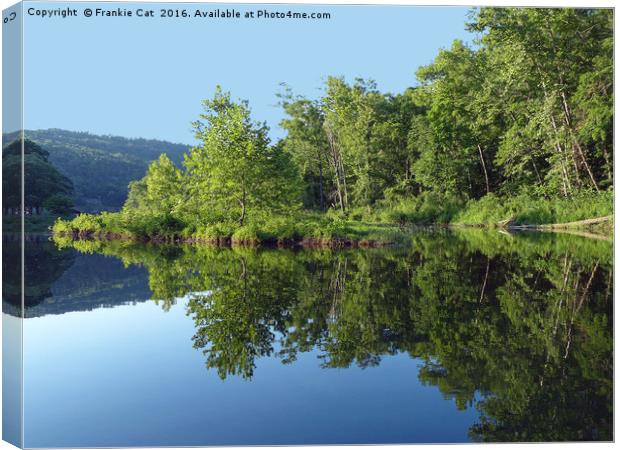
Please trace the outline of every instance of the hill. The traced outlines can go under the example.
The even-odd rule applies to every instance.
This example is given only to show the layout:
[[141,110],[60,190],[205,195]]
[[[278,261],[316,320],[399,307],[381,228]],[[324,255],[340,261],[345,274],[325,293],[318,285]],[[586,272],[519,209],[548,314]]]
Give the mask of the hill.
[[[74,188],[74,203],[77,210],[85,212],[114,211],[120,209],[125,201],[129,182],[143,177],[150,161],[157,159],[161,153],[166,153],[175,164],[180,165],[188,146],[159,140],[135,139],[106,135],[96,135],[85,132],[76,132],[58,129],[26,130],[25,137],[39,144],[49,155],[49,162],[72,181]],[[3,147],[18,138],[17,132],[3,135]]]

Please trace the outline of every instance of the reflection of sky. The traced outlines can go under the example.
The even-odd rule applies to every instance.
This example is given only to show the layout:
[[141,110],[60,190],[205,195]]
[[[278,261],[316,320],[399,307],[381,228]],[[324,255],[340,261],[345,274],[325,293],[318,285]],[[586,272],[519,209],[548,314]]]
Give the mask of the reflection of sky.
[[[20,318],[3,313],[2,318],[2,431],[2,439],[17,446],[21,446],[21,424],[22,412],[21,408],[22,376],[22,327],[23,323]],[[3,285],[3,289],[6,289],[6,285]],[[6,307],[3,301],[3,309]]]
[[423,387],[416,377],[420,362],[405,355],[385,356],[378,368],[321,369],[317,352],[301,353],[295,363],[284,365],[276,358],[259,358],[252,382],[232,376],[220,381],[216,371],[206,369],[204,356],[191,345],[195,330],[192,318],[185,315],[185,306],[181,301],[166,312],[152,302],[24,320],[25,356],[25,445],[30,447],[87,446],[250,444],[465,441],[467,430],[476,417],[474,408],[458,413],[453,400],[444,400],[437,387]]
[[[271,127],[276,127],[282,116],[275,94],[280,91],[279,82],[286,82],[298,93],[316,98],[323,79],[329,75],[343,75],[350,81],[357,77],[374,78],[382,91],[399,92],[415,84],[415,70],[420,66],[430,63],[440,48],[449,47],[455,38],[471,40],[472,36],[464,30],[468,9],[463,7],[307,6],[277,6],[277,10],[286,10],[331,13],[333,19],[327,21],[190,19],[138,18],[85,18],[82,11],[87,7],[106,7],[103,3],[92,4],[84,3],[79,5],[77,18],[49,19],[25,16],[25,128],[32,129],[52,127],[131,137],[159,138],[191,144],[193,137],[190,124],[199,114],[201,100],[212,96],[216,83],[232,93],[234,98],[248,99],[257,120],[266,120]],[[25,8],[48,5],[41,2],[26,2]],[[239,11],[259,8],[255,6],[235,5]],[[121,4],[123,8],[141,7],[145,4]],[[53,8],[67,7],[64,3],[54,1]],[[272,130],[272,137],[282,136],[282,130]],[[183,8],[183,4],[172,4],[170,8]],[[196,6],[186,5],[191,13]],[[202,9],[217,6],[200,5]]]

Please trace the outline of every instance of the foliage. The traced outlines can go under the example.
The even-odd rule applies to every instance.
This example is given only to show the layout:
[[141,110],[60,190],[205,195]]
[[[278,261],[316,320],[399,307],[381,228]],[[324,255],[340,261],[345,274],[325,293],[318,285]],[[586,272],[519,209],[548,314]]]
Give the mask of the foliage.
[[459,224],[497,224],[498,222],[511,219],[518,224],[545,224],[564,223],[599,217],[613,215],[613,192],[603,192],[599,194],[589,192],[585,192],[570,198],[539,198],[524,194],[508,198],[500,198],[493,194],[489,194],[478,200],[470,200],[465,207],[454,216],[453,222]]
[[[329,206],[345,211],[388,204],[394,214],[385,213],[388,220],[398,219],[399,215],[423,222],[432,221],[441,215],[437,212],[419,215],[418,211],[426,198],[411,200],[426,191],[465,204],[467,200],[478,200],[491,193],[505,199],[526,194],[535,201],[560,197],[577,200],[589,192],[601,192],[612,187],[613,45],[612,11],[608,9],[484,8],[473,11],[469,29],[480,34],[474,48],[456,40],[449,49],[441,50],[433,62],[417,71],[419,86],[400,95],[381,94],[372,81],[358,79],[351,85],[341,78],[330,77],[326,80],[322,97],[315,101],[295,96],[288,90],[281,96],[286,118],[281,124],[288,132],[283,142],[301,168],[306,182],[305,204],[309,207],[323,206],[320,193],[324,192]],[[450,220],[451,204],[440,221]]]
[[187,196],[184,206],[191,208],[207,209],[217,217],[229,219],[237,218],[241,227],[254,209],[274,211],[295,209],[294,203],[296,196],[295,169],[288,154],[279,146],[270,146],[267,134],[268,129],[266,125],[252,122],[247,102],[236,103],[218,87],[213,99],[204,102],[204,112],[194,124],[197,139],[201,141],[201,145],[192,149],[185,157]]
[[22,164],[23,162],[24,186],[25,184],[24,197],[25,207],[41,207],[49,197],[56,195],[70,196],[73,190],[73,186],[70,180],[59,172],[48,160],[49,153],[30,140],[23,141],[23,161],[22,157],[22,140],[15,140],[3,149],[3,207],[19,207],[21,203],[21,190]]
[[417,70],[418,85],[398,94],[381,93],[373,80],[326,77],[320,98],[310,99],[296,95],[287,87],[278,96],[286,117],[280,124],[287,134],[277,143],[270,143],[266,124],[253,121],[247,101],[235,101],[218,86],[212,99],[203,102],[204,111],[193,125],[199,144],[186,154],[181,168],[165,155],[150,165],[144,178],[131,181],[127,200],[114,225],[137,237],[229,239],[239,243],[278,239],[340,239],[375,233],[382,223],[403,227],[409,224],[456,224],[487,225],[510,219],[523,224],[559,223],[612,214],[613,186],[612,120],[613,116],[613,13],[610,9],[484,8],[473,10],[468,28],[479,35],[473,47],[456,40],[449,48],[440,50],[433,62]]
[[431,191],[426,191],[417,196],[403,198],[399,196],[381,203],[378,209],[378,215],[380,219],[385,222],[391,223],[442,224],[446,224],[451,222],[454,217],[463,205],[463,200],[451,194],[443,194]]
[[58,214],[65,214],[70,211],[73,206],[73,201],[71,197],[65,194],[55,193],[46,199],[43,204],[44,207],[53,213]]

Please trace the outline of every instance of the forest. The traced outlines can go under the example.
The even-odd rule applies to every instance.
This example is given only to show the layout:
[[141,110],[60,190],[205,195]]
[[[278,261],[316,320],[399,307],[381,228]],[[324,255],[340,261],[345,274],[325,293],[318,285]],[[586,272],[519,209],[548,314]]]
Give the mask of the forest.
[[285,85],[277,95],[286,117],[281,123],[286,137],[271,143],[266,123],[253,120],[249,104],[218,86],[213,97],[203,102],[203,114],[192,124],[198,144],[189,150],[179,166],[164,153],[150,165],[143,178],[130,182],[128,198],[120,212],[78,216],[72,220],[58,220],[54,226],[55,233],[88,236],[102,235],[157,240],[208,240],[250,243],[273,240],[313,240],[394,241],[403,228],[412,224],[496,225],[507,221],[517,224],[551,224],[613,215],[613,11],[609,9],[480,8],[472,10],[466,27],[478,37],[471,46],[456,40],[450,48],[440,50],[431,64],[418,68],[414,86],[400,93],[381,93],[373,80],[328,76],[318,99],[297,95]]

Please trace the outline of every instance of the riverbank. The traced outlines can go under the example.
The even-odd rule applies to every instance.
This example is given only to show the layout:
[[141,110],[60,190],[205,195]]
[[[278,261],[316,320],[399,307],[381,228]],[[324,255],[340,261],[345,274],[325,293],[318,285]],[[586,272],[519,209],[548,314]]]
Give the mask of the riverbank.
[[336,238],[315,238],[311,237],[293,238],[238,239],[229,237],[207,238],[194,236],[190,237],[156,235],[148,237],[138,237],[126,234],[77,232],[70,233],[64,232],[53,232],[54,237],[76,241],[82,240],[117,241],[129,241],[159,244],[204,244],[222,247],[232,247],[239,246],[248,247],[293,248],[297,247],[304,248],[376,248],[396,245],[393,241],[370,239]]
[[535,199],[523,196],[503,199],[490,194],[478,200],[463,202],[426,195],[402,200],[396,205],[379,204],[374,210],[352,210],[345,214],[332,210],[323,213],[301,210],[286,214],[256,213],[242,224],[237,221],[225,220],[203,224],[185,223],[169,214],[159,214],[126,208],[116,213],[106,212],[96,215],[82,214],[71,220],[58,219],[51,228],[54,234],[73,239],[118,239],[148,242],[185,243],[207,243],[221,245],[312,247],[371,247],[405,244],[413,229],[421,227],[476,227],[514,229],[572,229],[613,237],[613,193],[606,192],[601,194],[591,194],[569,199]]
[[367,219],[371,217],[380,222],[425,224],[444,224],[474,226],[497,226],[509,222],[513,225],[535,225],[564,224],[613,215],[613,191],[597,192],[585,192],[569,198],[536,196],[528,194],[522,194],[514,196],[501,196],[490,193],[478,199],[466,200],[445,194],[425,193],[415,197],[397,198],[389,202],[383,201],[370,215],[364,214]]
[[[301,212],[293,216],[266,217],[257,219],[243,225],[229,221],[218,222],[202,226],[180,228],[159,226],[162,221],[152,217],[137,219],[126,212],[118,213],[103,213],[99,215],[89,215],[83,214],[71,220],[58,219],[51,228],[52,233],[65,239],[84,240],[122,240],[159,243],[174,243],[207,244],[226,246],[304,247],[309,248],[334,248],[377,247],[402,244],[406,242],[408,233],[406,227],[395,224],[373,223],[349,219],[331,213],[321,214],[306,212]],[[144,221],[153,221],[147,226]]]
[[599,240],[613,241],[613,216],[607,216],[605,217],[597,218],[565,223],[543,224],[518,224],[509,219],[496,224],[469,224],[465,225],[459,224],[453,224],[449,226],[452,228],[471,228],[496,229],[505,233],[512,233],[526,231],[533,231],[570,234]]
[[113,232],[102,229],[76,229],[71,226],[72,221],[58,220],[52,228],[53,235],[61,240],[76,241],[128,241],[161,244],[202,244],[229,247],[241,246],[246,247],[291,248],[373,248],[406,245],[414,231],[442,228],[463,228],[494,229],[511,233],[525,231],[539,231],[569,233],[597,239],[613,240],[613,216],[606,217],[560,224],[518,224],[512,221],[505,221],[495,224],[440,224],[418,225],[373,224],[351,221],[347,221],[337,233],[332,230],[331,236],[327,237],[326,233],[304,236],[296,233],[288,236],[280,233],[280,237],[275,236],[272,230],[253,228],[254,232],[250,234],[240,226],[233,234],[196,233],[189,235],[173,233],[146,235],[138,235],[126,232]]
[[499,224],[500,227],[512,229],[527,229],[536,230],[559,231],[580,231],[596,233],[606,235],[613,235],[614,218],[612,214],[608,216],[595,218],[576,221],[563,223],[541,224],[517,224],[510,220],[504,222]]

